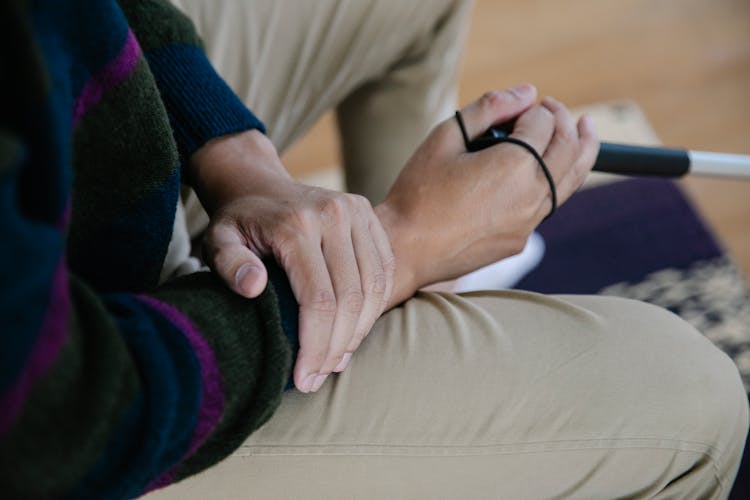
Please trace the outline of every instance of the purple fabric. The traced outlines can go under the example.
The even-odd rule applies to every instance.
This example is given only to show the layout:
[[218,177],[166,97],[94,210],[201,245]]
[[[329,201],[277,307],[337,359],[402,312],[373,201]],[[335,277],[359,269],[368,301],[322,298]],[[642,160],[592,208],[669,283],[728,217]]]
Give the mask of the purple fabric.
[[128,30],[126,40],[119,54],[99,72],[93,76],[84,87],[74,104],[73,119],[74,128],[83,116],[95,105],[100,101],[105,93],[127,79],[132,72],[141,54],[141,49],[132,31]]
[[68,321],[71,309],[71,304],[68,286],[67,270],[63,256],[56,269],[53,278],[47,310],[34,346],[16,382],[0,399],[0,436],[4,435],[12,426],[19,414],[34,383],[42,377],[50,368],[57,358],[68,336]]
[[695,262],[720,256],[724,253],[716,239],[675,182],[669,180],[640,178],[592,188],[577,193],[548,220],[538,227],[547,247],[541,264],[525,277],[515,288],[546,293],[574,293],[593,294],[610,285],[620,282],[639,282],[652,272],[668,268],[686,268]]
[[[173,324],[182,331],[193,348],[201,370],[202,390],[201,405],[196,426],[193,432],[191,443],[182,460],[190,456],[202,445],[219,422],[222,416],[225,404],[224,395],[219,367],[212,349],[200,332],[185,315],[172,306],[148,296],[139,296],[139,299],[164,316]],[[169,484],[174,480],[175,468],[164,473],[151,484],[144,493]]]

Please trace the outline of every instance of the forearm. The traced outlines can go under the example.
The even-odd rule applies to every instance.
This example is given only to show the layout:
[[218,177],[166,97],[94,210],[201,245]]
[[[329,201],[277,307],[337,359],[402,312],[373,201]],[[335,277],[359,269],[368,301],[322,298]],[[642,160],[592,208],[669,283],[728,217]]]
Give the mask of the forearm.
[[192,155],[187,166],[185,181],[195,190],[209,214],[213,213],[218,207],[229,200],[257,193],[263,193],[270,196],[283,184],[292,180],[284,168],[272,143],[260,130],[252,129],[238,133],[222,136],[207,142]]
[[393,290],[385,310],[389,310],[413,296],[419,288],[426,285],[416,264],[414,249],[421,248],[421,244],[426,243],[420,241],[417,232],[408,230],[408,221],[385,201],[374,208],[376,214],[388,235],[393,252],[395,262],[394,283]]

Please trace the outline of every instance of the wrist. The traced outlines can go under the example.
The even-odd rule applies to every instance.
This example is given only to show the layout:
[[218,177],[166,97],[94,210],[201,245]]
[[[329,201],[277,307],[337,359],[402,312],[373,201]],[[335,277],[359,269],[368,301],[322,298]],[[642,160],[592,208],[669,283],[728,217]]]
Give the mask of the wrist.
[[422,285],[420,278],[421,273],[413,251],[416,241],[415,232],[409,228],[408,224],[404,217],[386,200],[373,208],[390,240],[395,262],[394,285],[386,310],[396,306],[414,295]]
[[281,184],[293,181],[284,168],[274,146],[266,136],[258,130],[252,129],[246,131],[216,138],[206,143],[191,156],[187,171],[186,183],[193,187],[209,214],[217,208],[231,200],[248,194],[266,192]]

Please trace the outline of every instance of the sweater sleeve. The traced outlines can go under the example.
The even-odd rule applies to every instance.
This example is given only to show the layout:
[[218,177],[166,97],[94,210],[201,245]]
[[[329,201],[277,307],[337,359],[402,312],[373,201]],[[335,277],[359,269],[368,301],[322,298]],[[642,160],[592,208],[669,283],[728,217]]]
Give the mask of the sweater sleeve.
[[100,293],[69,271],[65,255],[64,226],[28,217],[13,194],[21,187],[20,176],[29,161],[22,140],[0,130],[0,261],[0,409],[0,483],[9,497],[47,498],[66,495],[71,498],[130,498],[195,473],[221,460],[273,414],[289,374],[290,347],[281,327],[278,300],[272,283],[258,299],[248,300],[234,294],[209,273],[192,274],[146,294]]
[[265,128],[259,119],[252,114],[214,69],[203,51],[201,42],[190,20],[166,0],[120,0],[121,5],[147,59],[168,112],[183,165],[197,149],[213,138],[250,129],[258,129],[265,133]]
[[[70,264],[71,177],[71,103],[65,92],[70,59],[55,31],[44,39],[31,28],[26,0],[0,1],[0,190],[0,482],[3,498],[130,498],[197,472],[221,460],[269,418],[278,405],[291,363],[290,346],[282,330],[278,295],[273,282],[259,298],[249,301],[231,292],[207,272],[191,275],[154,290],[124,293],[131,288],[103,289]],[[65,3],[50,0],[35,21],[47,27],[84,29],[80,12]],[[133,203],[162,194],[163,182],[151,182],[139,171],[137,189],[125,192],[124,198]],[[143,228],[141,235],[154,234],[154,220],[135,219]],[[113,51],[118,52],[128,29],[114,33]],[[107,252],[102,252],[99,269],[104,276],[108,271]],[[94,28],[108,34],[114,32],[97,17]],[[94,177],[88,189],[99,190],[108,185]],[[116,218],[132,220],[134,210],[115,213]],[[130,242],[120,234],[118,242],[127,248]],[[97,42],[95,53],[105,52],[106,46]],[[99,170],[110,176],[119,169]],[[76,21],[66,25],[61,14]]]

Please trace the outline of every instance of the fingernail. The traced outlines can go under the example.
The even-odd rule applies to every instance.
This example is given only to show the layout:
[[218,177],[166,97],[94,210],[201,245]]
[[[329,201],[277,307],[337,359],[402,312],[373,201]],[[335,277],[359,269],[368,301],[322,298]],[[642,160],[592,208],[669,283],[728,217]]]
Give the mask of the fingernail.
[[312,392],[317,392],[323,384],[327,378],[329,376],[327,375],[318,375],[315,379],[311,389]]
[[337,372],[341,372],[347,367],[352,356],[352,352],[346,352],[343,356],[341,361],[340,362],[333,371]]
[[532,90],[532,86],[529,84],[522,84],[512,88],[511,91],[519,96],[524,96],[530,94]]
[[246,287],[242,285],[244,279],[248,274],[252,273],[257,274],[260,270],[256,267],[249,263],[245,263],[237,271],[235,277],[235,283],[237,288],[246,295],[250,295],[251,291],[250,289],[250,285],[246,286]]
[[306,393],[310,392],[313,388],[317,377],[318,376],[317,372],[312,374],[308,375],[304,380],[302,384],[301,390]]

